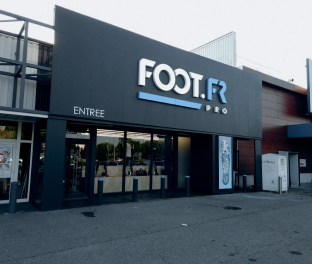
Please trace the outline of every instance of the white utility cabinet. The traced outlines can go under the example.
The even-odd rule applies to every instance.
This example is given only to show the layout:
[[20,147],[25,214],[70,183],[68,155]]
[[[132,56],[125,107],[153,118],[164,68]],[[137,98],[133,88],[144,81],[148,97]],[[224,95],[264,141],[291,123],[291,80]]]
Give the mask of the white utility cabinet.
[[288,177],[287,168],[287,157],[283,156],[281,156],[278,154],[266,154],[262,155],[262,178],[263,190],[268,191],[280,192],[279,191],[279,177],[282,177],[282,191],[287,191],[288,189],[288,185],[287,181]]

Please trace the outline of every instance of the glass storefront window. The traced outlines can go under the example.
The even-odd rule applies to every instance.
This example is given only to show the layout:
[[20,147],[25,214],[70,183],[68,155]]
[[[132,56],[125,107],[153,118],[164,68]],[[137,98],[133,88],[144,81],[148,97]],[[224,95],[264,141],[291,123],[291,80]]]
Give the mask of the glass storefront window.
[[133,177],[138,177],[138,190],[149,190],[150,182],[150,174],[151,152],[151,134],[147,133],[127,132],[126,167],[125,191],[133,191]]
[[[153,140],[153,165],[152,172],[153,176],[152,177],[153,181],[152,188],[155,189],[160,189],[161,176],[165,176],[166,178],[166,187],[167,189],[168,175],[167,170],[170,169],[165,166],[166,153],[167,151],[167,155],[172,153],[171,152],[171,139],[172,140],[170,136],[169,137],[164,135],[154,135]],[[169,144],[164,144],[167,142],[165,141],[170,141]],[[166,151],[166,147],[170,149]]]
[[99,129],[97,131],[96,161],[94,190],[97,194],[98,183],[98,179],[103,178],[104,180],[104,193],[121,192],[122,190],[123,163],[124,141],[124,131],[119,131]]
[[11,179],[9,178],[0,178],[0,200],[9,200],[9,195],[10,185]]
[[18,189],[18,193],[17,197],[18,199],[22,199],[27,198],[28,188],[29,177],[30,157],[31,147],[31,143],[21,143],[20,146],[19,164],[18,171],[18,183],[19,181]]
[[43,181],[44,162],[45,154],[45,143],[40,143],[40,149],[39,166],[38,179],[37,192],[37,196],[40,197],[42,195]]
[[23,122],[16,122],[1,120],[0,123],[0,200],[7,200],[6,196],[9,192],[11,182],[18,182],[17,199],[28,199],[30,176],[30,168],[32,153],[31,154],[32,144],[33,123]]
[[33,124],[31,123],[27,123],[23,122],[22,125],[21,141],[22,140],[31,140],[32,138],[32,130]]
[[18,122],[5,121],[1,120],[0,123],[0,139],[17,139]]
[[90,139],[90,135],[89,133],[85,133],[75,132],[73,131],[67,130],[66,134],[66,138],[81,139]]

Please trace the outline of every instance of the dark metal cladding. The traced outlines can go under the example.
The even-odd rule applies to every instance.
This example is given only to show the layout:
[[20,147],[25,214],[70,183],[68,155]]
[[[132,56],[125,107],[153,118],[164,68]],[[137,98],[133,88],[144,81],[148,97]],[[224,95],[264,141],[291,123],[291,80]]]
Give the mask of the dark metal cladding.
[[[111,122],[130,126],[134,124],[140,126],[170,130],[212,134],[219,134],[249,138],[262,139],[261,124],[262,113],[261,92],[262,87],[261,78],[255,75],[171,46],[159,42],[57,6],[55,12],[55,42],[54,49],[50,115],[55,116],[65,116],[69,119],[94,120],[98,122]],[[146,79],[146,85],[142,87],[138,85],[139,60],[143,58],[156,61],[154,68],[147,70],[152,71],[156,66],[163,63],[168,65],[174,70],[180,68],[186,71],[204,75],[203,79],[199,83],[199,95],[204,94],[206,89],[206,79],[213,78],[225,82],[227,87],[225,94],[227,104],[222,104],[219,99],[217,93],[213,94],[212,101],[192,97],[193,85],[188,93],[183,95],[177,94],[172,90],[167,92],[159,90],[153,82],[153,76]],[[138,91],[202,104],[199,110],[138,99]],[[105,110],[104,117],[87,116],[74,114],[74,106],[86,108]],[[206,105],[227,109],[227,114],[214,113],[213,109],[206,111]],[[181,87],[183,83],[182,77],[177,77],[176,83]],[[160,77],[165,84],[168,78],[164,72]]]

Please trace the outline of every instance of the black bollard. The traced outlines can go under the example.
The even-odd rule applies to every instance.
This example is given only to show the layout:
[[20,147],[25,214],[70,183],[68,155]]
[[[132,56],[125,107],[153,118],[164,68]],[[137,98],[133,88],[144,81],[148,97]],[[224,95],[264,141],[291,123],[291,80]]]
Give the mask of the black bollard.
[[166,177],[165,176],[161,176],[161,185],[160,198],[163,199],[165,198],[165,183]]
[[18,182],[12,182],[10,183],[10,187],[9,204],[9,213],[12,214],[16,212],[17,193],[18,186]]
[[185,176],[185,193],[186,197],[189,197],[190,195],[190,176]]
[[103,191],[104,179],[100,178],[99,180],[98,178],[98,199],[97,203],[98,205],[102,205],[103,203]]
[[247,192],[247,175],[243,175],[243,191],[246,192]]
[[133,202],[137,202],[138,200],[138,179],[139,178],[135,177],[133,179]]

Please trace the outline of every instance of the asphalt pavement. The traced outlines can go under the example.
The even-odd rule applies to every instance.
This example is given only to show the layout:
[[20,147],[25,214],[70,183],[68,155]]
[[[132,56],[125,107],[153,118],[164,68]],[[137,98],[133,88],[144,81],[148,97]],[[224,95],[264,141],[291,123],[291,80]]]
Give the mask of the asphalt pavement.
[[158,263],[312,263],[312,195],[297,193],[288,193],[278,194],[263,192],[258,193],[240,193],[223,195],[183,197],[168,199],[141,199],[136,203],[130,202],[106,204],[99,206],[93,206],[44,212],[37,211],[29,203],[24,210],[20,209],[16,214],[0,213],[0,263]]

